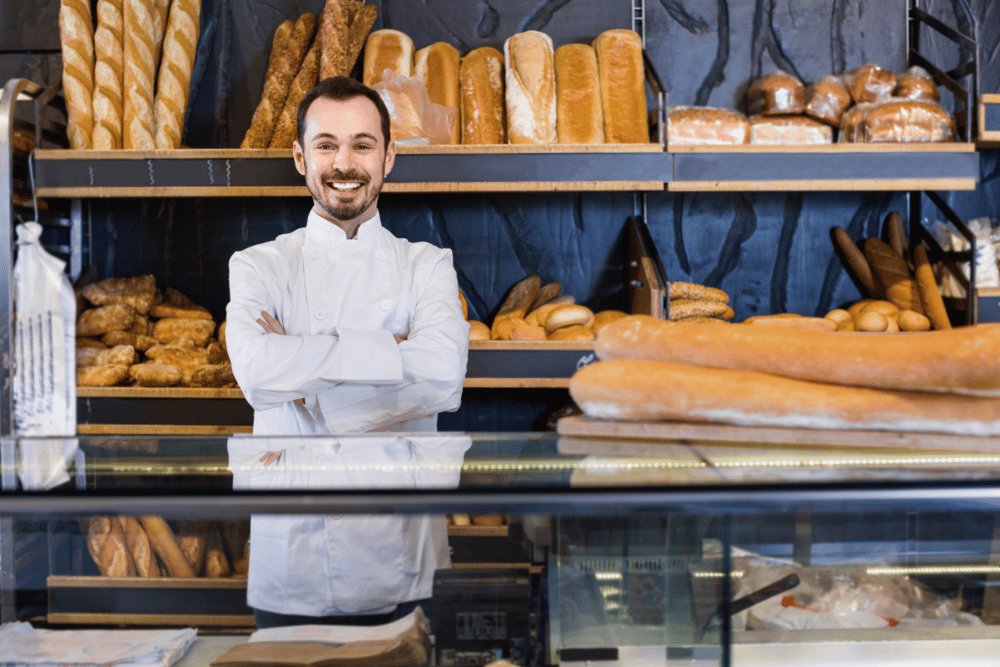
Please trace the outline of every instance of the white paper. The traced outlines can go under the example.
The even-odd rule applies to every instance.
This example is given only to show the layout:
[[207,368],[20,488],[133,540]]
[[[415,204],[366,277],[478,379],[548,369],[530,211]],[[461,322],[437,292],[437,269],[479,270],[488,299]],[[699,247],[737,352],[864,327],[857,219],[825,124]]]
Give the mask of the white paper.
[[169,667],[181,659],[196,639],[197,633],[194,628],[170,630],[38,630],[23,621],[0,625],[0,667],[54,667],[58,666],[91,667],[114,665],[124,667]]
[[420,627],[425,633],[430,634],[429,623],[421,608],[417,607],[414,611],[402,618],[387,624],[372,626],[302,625],[263,629],[254,632],[248,642],[268,641],[273,642],[319,642],[334,645],[339,645],[357,641],[393,639],[414,627]]

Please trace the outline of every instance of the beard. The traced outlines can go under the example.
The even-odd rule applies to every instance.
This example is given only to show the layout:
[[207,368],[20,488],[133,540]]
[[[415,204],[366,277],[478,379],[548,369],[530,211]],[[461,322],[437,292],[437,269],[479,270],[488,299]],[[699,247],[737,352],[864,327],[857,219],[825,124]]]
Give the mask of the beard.
[[[380,193],[383,181],[376,183],[366,195],[364,194],[371,184],[372,180],[368,175],[358,170],[349,170],[345,172],[336,169],[322,176],[316,185],[307,173],[306,178],[307,187],[315,202],[334,220],[347,221],[357,218],[371,206],[377,199]],[[332,181],[357,181],[361,185],[353,191],[355,197],[350,201],[340,201],[337,197],[338,191],[325,185]]]

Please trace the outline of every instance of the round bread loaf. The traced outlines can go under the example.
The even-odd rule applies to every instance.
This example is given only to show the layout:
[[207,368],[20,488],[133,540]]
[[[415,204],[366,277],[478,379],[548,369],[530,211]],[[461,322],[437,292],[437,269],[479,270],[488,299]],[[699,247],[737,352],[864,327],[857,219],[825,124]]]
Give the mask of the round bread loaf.
[[552,341],[591,341],[596,338],[596,334],[588,327],[581,325],[572,325],[557,329],[548,334],[547,340]]
[[588,327],[592,325],[594,321],[594,313],[588,308],[578,304],[572,304],[559,306],[550,311],[545,319],[545,328],[549,333],[561,328],[576,325],[582,325]]
[[595,333],[599,333],[604,326],[623,317],[627,317],[629,314],[619,310],[604,310],[594,314],[594,321],[591,327]]
[[485,323],[475,320],[469,320],[470,325],[469,340],[490,340],[491,336],[490,329]]

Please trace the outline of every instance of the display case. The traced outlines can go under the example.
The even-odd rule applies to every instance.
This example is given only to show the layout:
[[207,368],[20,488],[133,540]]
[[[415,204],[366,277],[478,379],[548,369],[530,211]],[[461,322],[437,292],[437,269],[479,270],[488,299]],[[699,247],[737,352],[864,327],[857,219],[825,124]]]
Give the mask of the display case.
[[[919,656],[922,664],[991,664],[1000,643],[996,589],[1000,462],[995,438],[967,438],[942,447],[900,445],[894,434],[833,444],[798,444],[792,431],[785,440],[751,446],[683,436],[633,439],[542,434],[386,434],[329,438],[77,438],[67,484],[44,492],[6,491],[0,499],[3,518],[13,528],[15,558],[0,561],[5,573],[4,619],[28,621],[39,627],[191,625],[203,629],[198,651],[218,654],[245,639],[253,623],[223,623],[210,612],[243,604],[244,579],[101,577],[88,551],[80,520],[96,516],[160,516],[169,521],[241,521],[252,515],[313,515],[371,520],[457,513],[509,515],[516,529],[494,532],[523,562],[469,564],[436,573],[433,601],[435,664],[481,665],[501,656],[521,665],[851,665],[896,665],[903,656]],[[62,441],[5,440],[4,473],[12,490],[11,475],[31,473],[11,463]],[[278,468],[268,471],[253,453],[283,451]]]

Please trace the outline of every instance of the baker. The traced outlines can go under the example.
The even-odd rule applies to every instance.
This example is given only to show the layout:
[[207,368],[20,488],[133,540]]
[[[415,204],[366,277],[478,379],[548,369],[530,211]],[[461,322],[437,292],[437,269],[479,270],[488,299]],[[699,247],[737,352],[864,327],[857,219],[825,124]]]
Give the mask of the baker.
[[[324,470],[339,475],[330,455],[354,446],[358,439],[308,441],[298,438],[299,446],[273,447],[255,436],[292,436],[382,432],[436,432],[438,413],[458,409],[467,361],[469,324],[463,319],[451,250],[397,238],[382,226],[377,205],[384,179],[393,167],[395,155],[387,109],[376,92],[349,77],[334,77],[324,80],[303,99],[298,110],[298,139],[292,148],[296,168],[304,177],[314,202],[305,227],[234,254],[230,261],[230,302],[227,307],[227,346],[239,387],[254,410],[254,437],[230,440],[230,459],[234,466],[234,485],[249,488],[327,488],[338,485],[324,478]],[[400,618],[420,603],[428,613],[434,569],[450,567],[444,517],[253,515],[251,522],[251,548],[247,598],[260,627],[320,622],[363,624]],[[351,480],[357,489],[382,486],[377,473],[354,473]]]

